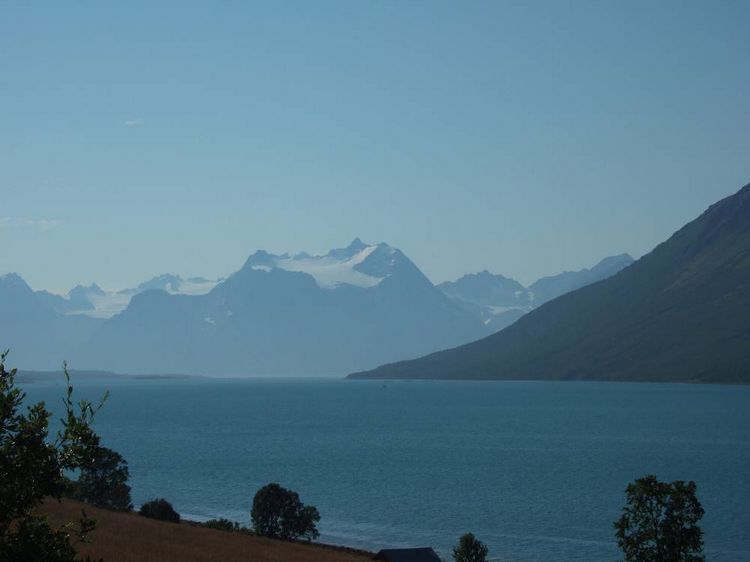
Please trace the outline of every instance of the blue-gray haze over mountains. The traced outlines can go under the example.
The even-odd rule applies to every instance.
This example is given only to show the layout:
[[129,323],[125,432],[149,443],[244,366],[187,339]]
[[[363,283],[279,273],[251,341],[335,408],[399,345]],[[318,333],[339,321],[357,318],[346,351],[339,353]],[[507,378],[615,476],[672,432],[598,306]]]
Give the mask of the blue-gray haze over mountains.
[[0,312],[5,320],[0,327],[0,343],[11,350],[14,363],[26,369],[57,369],[65,358],[77,369],[103,369],[126,373],[174,373],[220,375],[339,375],[477,340],[507,325],[545,300],[615,273],[633,261],[628,255],[608,258],[592,268],[545,278],[525,288],[513,280],[483,272],[435,287],[404,253],[386,244],[368,245],[357,239],[345,248],[335,249],[323,256],[253,253],[240,270],[225,279],[187,278],[169,274],[161,275],[130,289],[107,291],[95,284],[74,287],[66,296],[33,290],[16,274],[0,276]]

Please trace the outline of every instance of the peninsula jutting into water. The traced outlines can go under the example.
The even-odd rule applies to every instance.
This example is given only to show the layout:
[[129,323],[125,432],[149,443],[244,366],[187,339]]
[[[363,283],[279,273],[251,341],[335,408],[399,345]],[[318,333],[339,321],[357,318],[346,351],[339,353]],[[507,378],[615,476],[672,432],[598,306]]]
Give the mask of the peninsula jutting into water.
[[414,360],[384,366],[368,372],[353,374],[351,378],[395,378],[557,380],[596,380],[674,382],[750,383],[750,187],[749,183],[735,194],[720,201],[642,258],[610,278],[572,292],[548,303],[501,332],[476,342]]

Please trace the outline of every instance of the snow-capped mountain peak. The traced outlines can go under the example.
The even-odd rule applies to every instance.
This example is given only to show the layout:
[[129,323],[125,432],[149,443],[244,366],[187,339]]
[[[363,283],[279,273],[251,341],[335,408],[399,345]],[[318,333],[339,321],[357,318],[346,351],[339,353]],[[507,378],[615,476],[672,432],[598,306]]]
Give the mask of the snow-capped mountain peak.
[[371,245],[365,244],[358,238],[345,248],[334,249],[323,255],[313,255],[303,252],[290,256],[289,254],[275,255],[260,250],[253,254],[247,261],[246,266],[257,271],[269,271],[273,269],[279,269],[287,271],[306,273],[314,278],[318,286],[324,289],[334,289],[342,285],[350,285],[367,288],[377,285],[389,274],[386,270],[378,274],[373,274],[369,269],[360,267],[374,254],[385,247],[392,252],[395,251],[386,244]]

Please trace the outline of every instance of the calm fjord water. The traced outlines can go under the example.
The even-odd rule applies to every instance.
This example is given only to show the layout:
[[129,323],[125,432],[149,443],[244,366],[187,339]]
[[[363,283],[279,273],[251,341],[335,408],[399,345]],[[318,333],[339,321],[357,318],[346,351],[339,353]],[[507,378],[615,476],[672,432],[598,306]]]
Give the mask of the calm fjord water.
[[[321,514],[321,540],[373,549],[390,546],[433,546],[446,558],[459,535],[470,530],[489,545],[493,561],[612,560],[619,558],[611,526],[623,503],[626,483],[651,472],[661,479],[695,479],[706,514],[703,521],[707,558],[718,561],[750,560],[750,387],[650,384],[503,382],[383,382],[328,380],[197,380],[91,381],[76,383],[77,396],[94,398],[108,388],[112,395],[95,423],[106,444],[122,453],[129,461],[134,499],[137,504],[156,496],[167,497],[183,515],[195,518],[227,517],[247,524],[253,492],[272,480],[298,491],[303,501],[317,505]],[[29,400],[45,399],[53,409],[59,404],[60,387],[39,383],[25,385]]]

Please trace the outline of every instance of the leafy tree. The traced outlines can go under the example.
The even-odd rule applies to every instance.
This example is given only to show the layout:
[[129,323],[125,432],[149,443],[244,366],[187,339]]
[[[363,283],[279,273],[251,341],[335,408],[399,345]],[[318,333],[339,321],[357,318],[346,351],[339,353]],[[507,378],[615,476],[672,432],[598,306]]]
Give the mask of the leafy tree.
[[275,483],[270,483],[259,490],[254,497],[251,515],[252,524],[256,533],[263,536],[288,540],[302,538],[309,540],[317,539],[319,535],[316,524],[320,519],[319,511],[314,507],[304,505],[296,492],[286,489]]
[[460,537],[459,544],[453,550],[453,557],[456,562],[486,562],[488,552],[488,548],[471,533],[467,533]]
[[627,501],[621,517],[614,523],[618,545],[624,553],[626,562],[699,562],[704,560],[702,532],[697,524],[705,512],[696,496],[696,486],[694,482],[675,481],[671,483],[659,482],[654,475],[649,475],[628,485],[626,491]]
[[168,501],[162,498],[157,498],[144,503],[138,512],[143,516],[154,519],[176,523],[180,523],[180,515],[176,512]]
[[128,462],[118,453],[105,447],[98,447],[91,461],[83,466],[74,494],[76,498],[99,507],[116,510],[128,511],[133,509],[129,487],[127,483],[129,476]]
[[74,546],[76,542],[85,540],[94,527],[94,522],[83,513],[77,529],[68,526],[58,529],[52,529],[45,517],[34,514],[46,496],[60,499],[67,486],[63,471],[74,471],[91,462],[94,452],[99,445],[99,438],[91,428],[91,423],[101,404],[95,408],[89,401],[81,401],[75,407],[72,398],[73,391],[65,364],[64,371],[67,382],[67,389],[64,398],[65,411],[60,428],[53,439],[49,440],[49,421],[51,414],[42,402],[31,405],[23,413],[22,406],[25,395],[15,384],[16,369],[5,370],[6,351],[0,355],[0,560],[16,562],[36,561],[55,562],[72,562],[76,560]]

